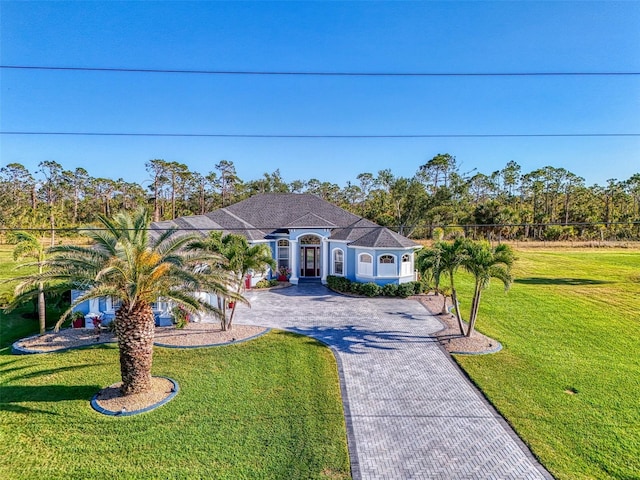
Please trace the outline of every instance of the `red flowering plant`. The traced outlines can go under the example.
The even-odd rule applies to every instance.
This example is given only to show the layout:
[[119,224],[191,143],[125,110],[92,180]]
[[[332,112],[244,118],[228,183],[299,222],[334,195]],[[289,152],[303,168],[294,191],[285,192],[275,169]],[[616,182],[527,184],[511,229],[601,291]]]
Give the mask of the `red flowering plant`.
[[181,329],[185,327],[189,323],[190,319],[190,314],[181,304],[172,310],[176,327],[176,328]]
[[280,266],[276,272],[278,277],[284,277],[288,279],[291,275],[291,270],[290,268],[285,266]]

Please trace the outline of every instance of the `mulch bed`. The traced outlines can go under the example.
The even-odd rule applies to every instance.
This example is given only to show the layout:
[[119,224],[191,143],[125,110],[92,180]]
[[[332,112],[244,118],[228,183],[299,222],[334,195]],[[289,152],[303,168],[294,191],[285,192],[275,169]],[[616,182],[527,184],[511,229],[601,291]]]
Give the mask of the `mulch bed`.
[[174,327],[157,327],[155,335],[155,343],[180,347],[191,347],[224,344],[240,341],[254,336],[263,332],[267,329],[262,327],[243,325],[234,325],[231,330],[226,331],[222,331],[219,323],[204,323],[190,322],[182,329],[177,329]]
[[151,406],[159,403],[170,396],[173,392],[173,383],[168,379],[161,377],[152,377],[151,383],[152,387],[150,391],[145,393],[133,394],[126,396],[122,396],[120,389],[122,382],[118,382],[103,389],[96,395],[95,402],[102,408],[111,412],[119,412],[123,411],[130,412],[134,412],[145,409]]
[[[475,330],[470,338],[461,334],[455,315],[449,313],[441,314],[442,308],[443,297],[439,295],[429,294],[411,297],[421,303],[430,313],[438,318],[445,327],[442,331],[438,332],[434,335],[448,352],[453,353],[477,354],[494,353],[500,346],[499,342]],[[447,299],[447,307],[451,306],[450,299]],[[465,322],[463,327],[467,328],[468,326]]]

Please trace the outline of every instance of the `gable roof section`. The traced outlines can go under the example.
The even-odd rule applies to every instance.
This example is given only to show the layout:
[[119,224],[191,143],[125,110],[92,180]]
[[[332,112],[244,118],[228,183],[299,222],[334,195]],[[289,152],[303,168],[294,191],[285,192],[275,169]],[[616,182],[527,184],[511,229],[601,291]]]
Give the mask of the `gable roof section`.
[[367,233],[372,229],[376,228],[380,228],[380,226],[364,218],[359,218],[357,221],[343,228],[337,229],[332,232],[331,239],[336,240],[341,240],[349,242],[353,242]]
[[212,221],[220,225],[224,229],[225,233],[243,234],[248,240],[253,241],[265,238],[266,233],[243,219],[224,208],[205,214]]
[[283,226],[286,228],[311,228],[315,227],[324,228],[334,228],[338,226],[329,221],[312,213],[308,213],[304,215]]
[[349,243],[350,245],[355,246],[374,248],[407,248],[417,246],[415,242],[384,227],[379,226],[370,230],[355,241]]
[[270,234],[283,229],[300,228],[325,228],[333,230],[329,239],[345,241],[350,245],[368,248],[408,248],[418,246],[418,244],[388,229],[347,211],[311,194],[290,194],[268,193],[256,195],[238,203],[206,214],[176,218],[175,220],[152,223],[151,228],[156,232],[170,228],[182,228],[205,235],[214,230],[221,230],[225,233],[243,234],[249,241],[263,240]]
[[[313,214],[317,217],[313,223],[317,223],[314,227],[334,228],[348,225],[356,221],[359,217],[314,195],[308,194],[291,194],[268,193],[259,194],[225,208],[232,213],[243,219],[250,224],[267,232],[284,227],[309,214]],[[318,219],[329,222],[325,225],[319,224]]]

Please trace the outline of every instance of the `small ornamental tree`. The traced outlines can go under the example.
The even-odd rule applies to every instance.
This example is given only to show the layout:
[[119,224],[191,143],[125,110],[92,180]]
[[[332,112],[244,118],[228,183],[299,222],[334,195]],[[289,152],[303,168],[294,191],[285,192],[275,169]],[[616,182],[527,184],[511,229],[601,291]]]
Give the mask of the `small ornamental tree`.
[[474,276],[475,282],[468,328],[466,336],[470,337],[473,333],[478,314],[479,307],[483,290],[488,287],[491,278],[497,278],[504,284],[505,290],[508,290],[513,281],[513,277],[511,273],[511,268],[515,260],[515,256],[513,250],[507,244],[501,244],[493,248],[486,242],[467,242],[464,248],[465,252],[462,264],[464,268]]
[[221,320],[221,330],[231,330],[238,299],[243,300],[241,294],[244,287],[244,278],[252,271],[265,271],[267,267],[275,269],[277,265],[272,257],[270,248],[265,244],[250,245],[244,236],[235,234],[222,235],[222,232],[211,232],[208,238],[194,240],[187,248],[208,251],[217,253],[226,260],[221,266],[231,274],[232,282],[232,295],[227,297],[232,305],[228,319],[226,313],[226,302],[220,302],[223,313]]

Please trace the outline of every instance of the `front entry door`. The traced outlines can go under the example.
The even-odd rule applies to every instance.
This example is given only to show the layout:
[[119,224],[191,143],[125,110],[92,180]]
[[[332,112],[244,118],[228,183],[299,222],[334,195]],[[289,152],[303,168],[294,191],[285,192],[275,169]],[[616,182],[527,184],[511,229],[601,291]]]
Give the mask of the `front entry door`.
[[306,246],[302,248],[301,276],[306,277],[316,277],[320,276],[319,247],[311,246]]

